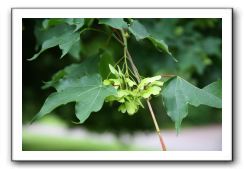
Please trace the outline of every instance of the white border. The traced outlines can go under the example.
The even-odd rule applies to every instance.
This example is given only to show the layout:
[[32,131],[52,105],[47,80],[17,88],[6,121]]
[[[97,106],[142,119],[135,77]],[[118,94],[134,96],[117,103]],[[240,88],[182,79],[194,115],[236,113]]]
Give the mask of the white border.
[[[187,160],[197,160],[195,161],[204,160],[211,161],[232,160],[232,9],[12,9],[12,69],[13,73],[12,82],[13,87],[12,88],[13,95],[12,96],[12,160],[24,161],[39,160],[51,161],[53,160],[57,161],[96,160],[122,160],[153,161],[158,160],[165,161],[178,160],[182,161]],[[19,110],[22,110],[22,62],[22,18],[98,18],[103,18],[156,18],[222,18],[222,71],[222,83],[223,87],[222,103],[223,107],[222,116],[222,139],[222,151],[168,151],[164,152],[158,151],[105,151],[22,151],[22,112]]]

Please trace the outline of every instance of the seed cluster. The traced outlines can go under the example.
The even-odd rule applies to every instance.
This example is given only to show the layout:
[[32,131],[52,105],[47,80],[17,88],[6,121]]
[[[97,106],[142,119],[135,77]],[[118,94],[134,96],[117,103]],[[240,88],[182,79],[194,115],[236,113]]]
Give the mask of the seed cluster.
[[157,76],[145,78],[142,79],[139,84],[135,82],[133,78],[127,75],[129,74],[124,74],[119,67],[118,65],[117,67],[117,71],[113,66],[109,65],[109,68],[112,74],[113,74],[113,78],[109,78],[104,80],[103,83],[105,85],[112,85],[117,91],[117,95],[115,96],[111,96],[107,97],[105,101],[107,102],[111,102],[116,101],[120,103],[121,104],[117,109],[123,113],[127,112],[130,116],[137,112],[140,106],[144,108],[144,107],[141,101],[143,99],[147,99],[153,95],[157,95],[159,94],[161,90],[161,86],[163,86],[163,82],[159,81],[161,78],[161,76]]

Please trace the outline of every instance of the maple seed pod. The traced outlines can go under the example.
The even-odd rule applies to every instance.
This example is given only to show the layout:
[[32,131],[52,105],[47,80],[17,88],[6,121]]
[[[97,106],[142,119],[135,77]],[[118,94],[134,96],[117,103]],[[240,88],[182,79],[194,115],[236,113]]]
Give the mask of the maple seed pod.
[[127,31],[125,34],[126,39],[127,38],[131,37],[130,36]]
[[122,70],[121,72],[121,70],[119,66],[115,67],[109,64],[109,68],[112,74],[116,76],[116,78],[105,79],[103,82],[104,85],[110,85],[114,87],[117,91],[117,95],[107,97],[105,101],[108,102],[113,102],[115,101],[121,104],[120,105],[117,110],[123,113],[127,112],[130,116],[136,113],[140,107],[144,108],[143,104],[141,102],[142,99],[147,99],[151,97],[153,95],[159,95],[161,90],[161,86],[163,85],[163,82],[159,81],[161,78],[161,76],[148,77],[141,80],[142,81],[138,84],[132,79],[130,77],[127,73],[127,77]]

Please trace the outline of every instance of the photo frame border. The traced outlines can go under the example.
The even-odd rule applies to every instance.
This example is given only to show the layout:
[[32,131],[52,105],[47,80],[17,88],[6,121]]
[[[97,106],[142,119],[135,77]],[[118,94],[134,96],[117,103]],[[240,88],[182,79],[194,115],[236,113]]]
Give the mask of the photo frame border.
[[[98,161],[96,162],[103,161],[111,162],[117,161],[121,162],[122,161],[127,162],[131,161],[136,162],[148,161],[153,162],[167,162],[198,161],[204,161],[208,162],[213,161],[233,161],[233,102],[233,8],[11,8],[11,160],[14,161],[74,161]],[[231,110],[231,141],[230,152],[227,156],[220,159],[191,159],[193,160],[187,159],[180,160],[178,159],[168,159],[164,160],[164,159],[159,160],[147,159],[131,159],[133,160],[127,159],[123,160],[105,159],[85,159],[87,160],[78,159],[74,160],[61,158],[59,159],[45,159],[46,153],[53,155],[61,151],[46,151],[39,152],[41,151],[32,152],[34,151],[19,151],[19,149],[16,150],[16,139],[15,141],[16,133],[16,126],[14,123],[14,99],[16,95],[16,92],[14,92],[14,81],[16,81],[15,71],[13,66],[17,64],[14,63],[14,56],[15,52],[13,51],[16,47],[13,45],[15,39],[14,34],[14,30],[13,26],[15,22],[14,11],[19,10],[34,10],[46,10],[44,9],[52,10],[60,9],[61,10],[71,10],[75,9],[82,10],[82,9],[89,10],[89,9],[94,10],[107,10],[116,9],[123,10],[130,9],[135,10],[139,9],[150,10],[171,10],[169,9],[175,10],[179,9],[180,10],[192,10],[196,9],[203,10],[225,10],[229,11],[230,15],[230,20],[231,26],[230,24],[231,33],[230,31],[231,40],[231,44],[229,47],[231,51],[231,61],[230,66],[231,74],[229,75],[231,79]],[[71,154],[75,155],[80,154],[80,152],[69,151],[60,152],[65,153],[69,155]],[[185,151],[169,151],[167,152],[179,153],[184,156]],[[126,155],[127,154],[119,151],[111,151],[113,152]],[[143,151],[139,151],[134,155],[140,155]],[[204,154],[208,151],[199,151]],[[81,152],[89,153],[89,151],[83,151]],[[134,151],[130,151],[126,153],[132,153]],[[223,54],[223,47],[222,49],[222,56]],[[192,152],[198,152],[197,150]],[[30,158],[34,156],[34,154],[35,158]],[[103,152],[102,150],[98,152]],[[161,151],[156,151],[161,153]],[[40,158],[36,158],[37,156]],[[22,110],[21,115],[22,117]],[[223,36],[222,40],[223,42]],[[172,155],[172,153],[169,154]],[[169,17],[164,17],[167,18]],[[223,30],[222,34],[223,35]],[[222,69],[223,71],[223,66]],[[223,77],[223,72],[222,75]],[[22,124],[22,119],[21,122]],[[223,127],[223,122],[222,125]],[[22,131],[21,134],[22,136]],[[21,148],[22,150],[22,145]],[[212,152],[214,151],[209,151]]]

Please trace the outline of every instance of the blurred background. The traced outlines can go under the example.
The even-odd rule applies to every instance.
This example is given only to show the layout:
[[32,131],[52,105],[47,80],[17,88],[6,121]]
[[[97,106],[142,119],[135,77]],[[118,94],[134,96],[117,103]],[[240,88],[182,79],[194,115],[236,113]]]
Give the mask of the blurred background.
[[[80,44],[81,50],[77,57],[72,57],[66,56],[60,60],[61,52],[57,47],[55,47],[45,52],[37,59],[33,61],[26,61],[30,58],[40,49],[39,42],[43,19],[23,19],[22,43],[23,51],[22,55],[23,73],[23,103],[22,107],[23,139],[23,150],[30,151],[55,150],[154,150],[161,150],[160,146],[150,114],[147,108],[139,110],[135,115],[131,116],[118,112],[116,105],[111,105],[105,104],[103,108],[98,112],[94,112],[83,124],[78,125],[72,122],[77,121],[74,112],[74,104],[72,103],[58,108],[53,112],[42,119],[30,125],[30,121],[39,110],[47,97],[55,89],[42,89],[44,82],[49,81],[54,73],[72,63],[79,63],[90,57],[97,55],[103,49],[109,50],[115,61],[119,59],[122,55],[122,48],[117,42],[112,40],[109,44],[105,43],[107,39],[106,35],[96,32],[89,31],[82,35]],[[194,19],[188,19],[167,18],[163,19],[138,19],[147,29],[149,33],[165,41],[174,57],[180,62],[175,63],[172,58],[159,52],[147,41],[141,41],[138,43],[132,36],[128,42],[130,51],[136,65],[141,75],[145,77],[161,74],[176,74],[184,78],[193,84],[200,88],[205,86],[212,82],[222,78],[221,70],[222,70],[221,46],[222,24],[221,19],[208,18]],[[161,98],[156,97],[152,99],[152,105],[156,114],[156,117],[166,144],[169,150],[221,150],[222,146],[221,113],[221,109],[217,109],[204,106],[194,107],[189,105],[189,115],[183,120],[180,134],[177,136],[174,128],[174,124],[168,116],[163,108]],[[100,28],[95,19],[91,26]]]

